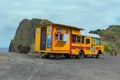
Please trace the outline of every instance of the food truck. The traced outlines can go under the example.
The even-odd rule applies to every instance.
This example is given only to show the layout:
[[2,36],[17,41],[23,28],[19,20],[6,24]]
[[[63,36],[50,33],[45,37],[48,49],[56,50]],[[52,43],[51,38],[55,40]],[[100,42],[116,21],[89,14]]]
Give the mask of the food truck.
[[85,30],[84,29],[75,27],[74,26],[70,26],[61,24],[50,24],[48,25],[43,27],[39,26],[36,27],[35,36],[35,52],[39,53],[45,56],[46,57],[50,57],[51,55],[56,57],[57,58],[61,56],[70,57],[81,58],[91,56],[96,56],[94,57],[99,58],[100,54],[103,54],[104,52],[104,48],[101,43],[101,39],[99,38],[94,37],[90,36],[84,36],[81,34],[81,30]]

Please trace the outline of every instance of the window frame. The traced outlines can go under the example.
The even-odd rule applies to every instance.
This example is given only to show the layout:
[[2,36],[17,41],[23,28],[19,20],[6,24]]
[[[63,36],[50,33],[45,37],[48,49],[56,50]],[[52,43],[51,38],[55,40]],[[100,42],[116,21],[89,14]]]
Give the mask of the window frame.
[[[101,39],[98,38],[97,37],[95,41],[96,45],[101,45]],[[97,40],[99,40],[99,44],[97,44]]]
[[[81,43],[81,38],[82,40],[81,35],[78,35],[72,34],[72,43]],[[75,40],[73,42],[73,35],[74,37]],[[79,38],[79,39],[78,40],[78,38]]]
[[[81,43],[81,37],[82,36],[77,36],[77,43]],[[79,37],[79,41],[78,42],[78,37]]]
[[[76,43],[77,39],[77,35],[72,34],[72,43],[75,43]],[[75,41],[73,42],[73,36],[75,36]]]
[[84,44],[85,42],[85,36],[81,36],[81,43]]

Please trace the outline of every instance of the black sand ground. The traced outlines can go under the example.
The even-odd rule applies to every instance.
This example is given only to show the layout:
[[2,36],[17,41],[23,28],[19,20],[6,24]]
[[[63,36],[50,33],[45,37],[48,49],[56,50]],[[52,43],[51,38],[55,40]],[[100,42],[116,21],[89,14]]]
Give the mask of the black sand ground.
[[0,55],[0,80],[120,80],[120,57],[118,56],[112,56],[114,57],[107,55],[102,56],[98,59],[93,58],[77,59],[61,59],[57,60],[53,59],[40,59],[38,55],[30,54],[24,55],[26,54],[9,53],[5,53],[1,52]]

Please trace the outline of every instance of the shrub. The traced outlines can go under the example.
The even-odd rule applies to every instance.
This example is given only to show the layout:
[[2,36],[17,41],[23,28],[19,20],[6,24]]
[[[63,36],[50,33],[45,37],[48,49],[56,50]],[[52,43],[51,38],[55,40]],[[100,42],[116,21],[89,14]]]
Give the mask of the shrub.
[[108,46],[109,45],[104,45],[104,48],[105,52],[109,52],[110,50]]
[[19,53],[22,53],[27,54],[30,50],[31,49],[30,46],[22,45],[20,44],[18,47]]

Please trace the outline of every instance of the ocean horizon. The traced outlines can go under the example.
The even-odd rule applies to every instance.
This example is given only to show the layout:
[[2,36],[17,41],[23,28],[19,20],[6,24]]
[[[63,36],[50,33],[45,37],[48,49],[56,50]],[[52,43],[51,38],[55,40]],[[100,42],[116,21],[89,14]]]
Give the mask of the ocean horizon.
[[8,52],[8,48],[0,48],[0,52]]

